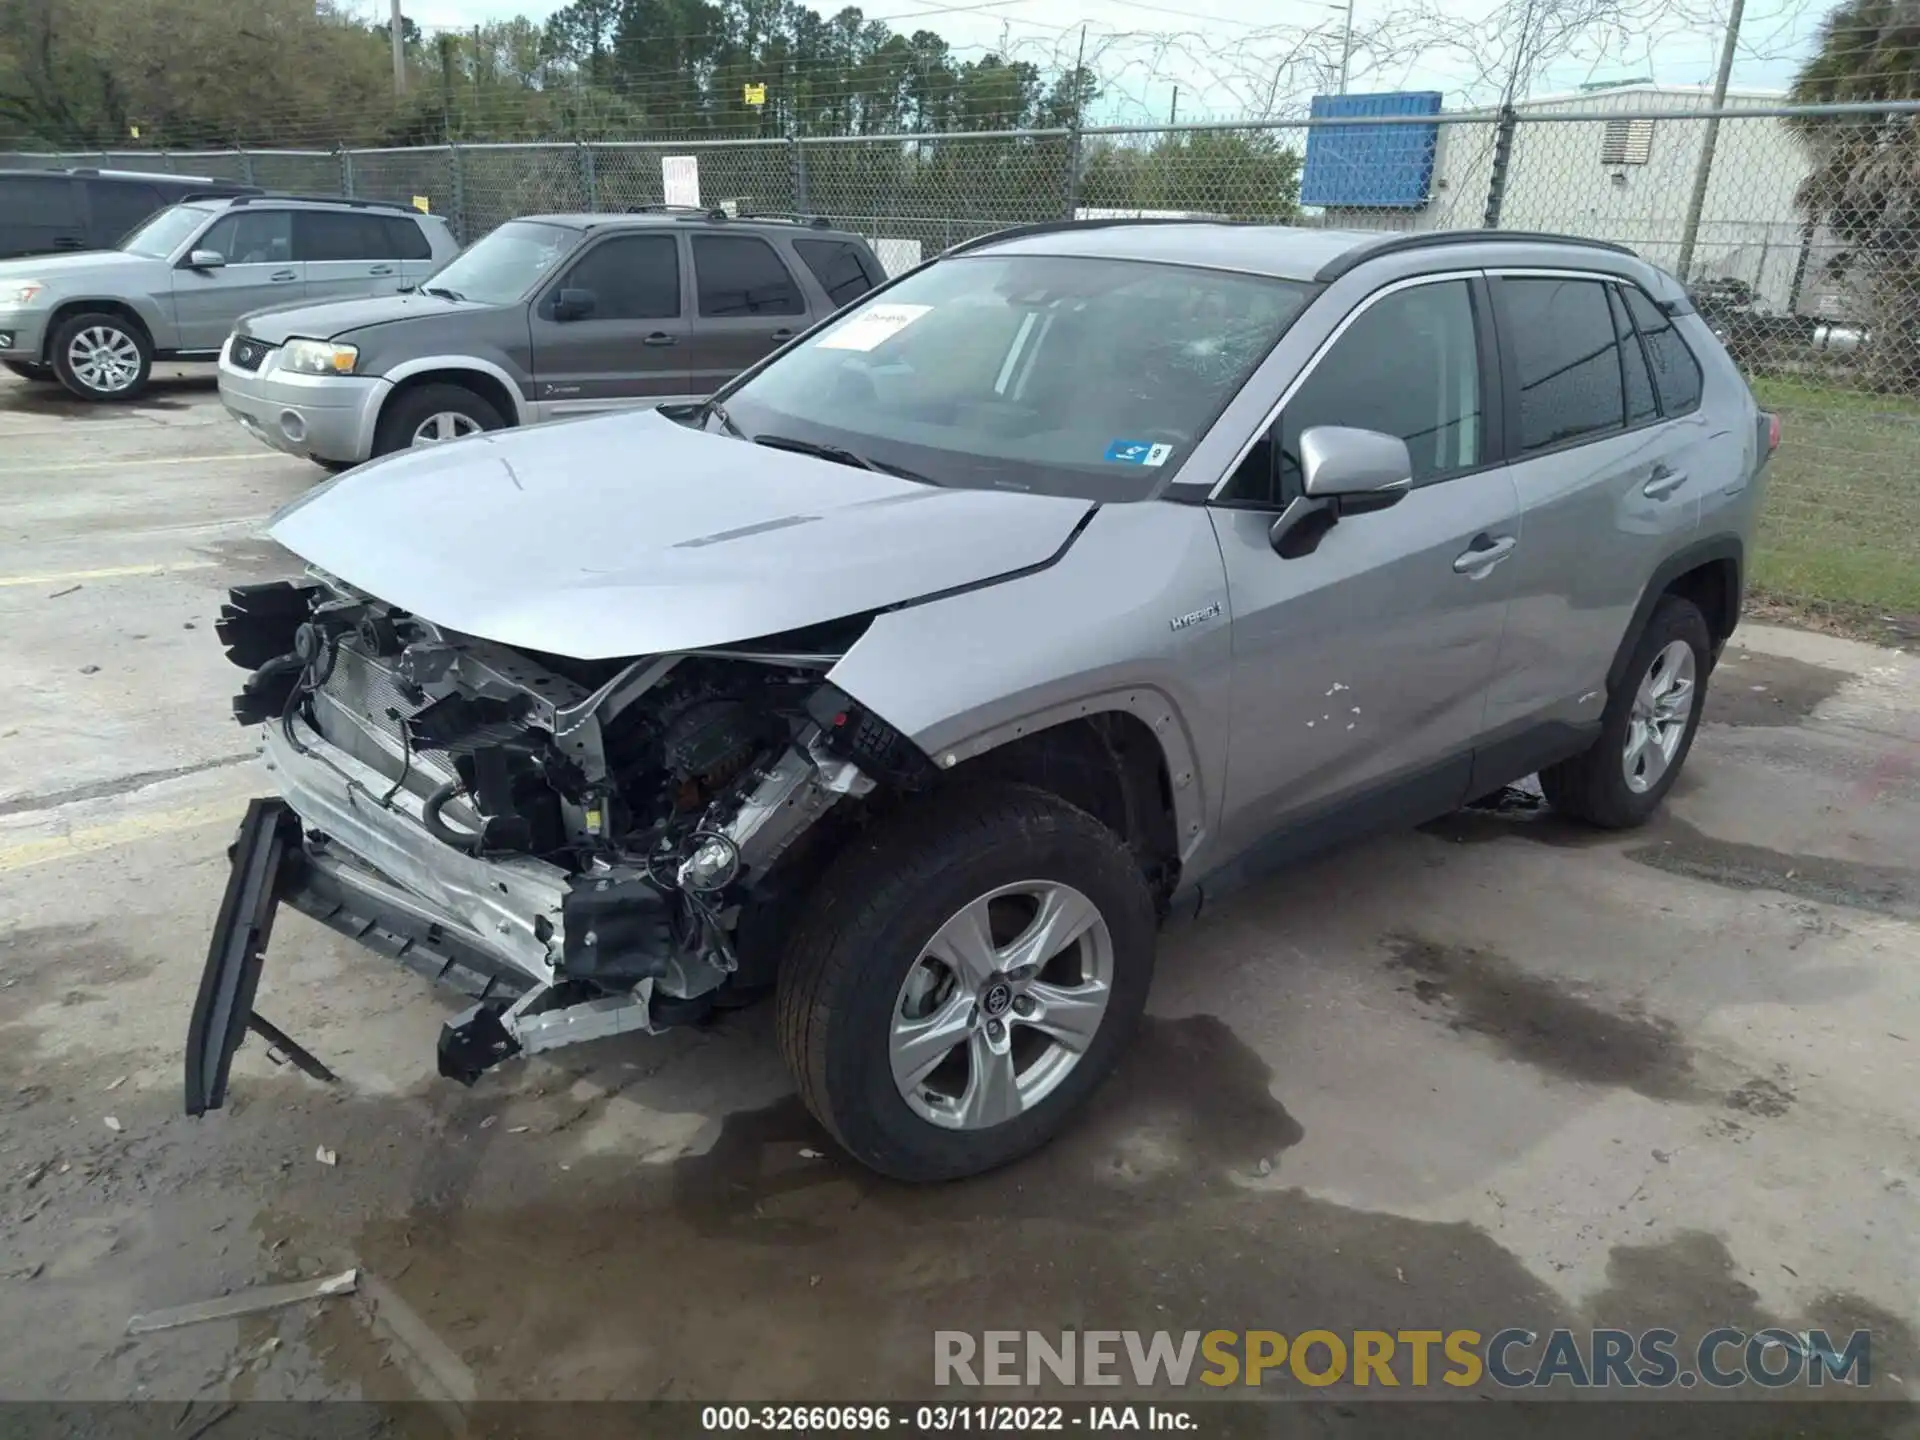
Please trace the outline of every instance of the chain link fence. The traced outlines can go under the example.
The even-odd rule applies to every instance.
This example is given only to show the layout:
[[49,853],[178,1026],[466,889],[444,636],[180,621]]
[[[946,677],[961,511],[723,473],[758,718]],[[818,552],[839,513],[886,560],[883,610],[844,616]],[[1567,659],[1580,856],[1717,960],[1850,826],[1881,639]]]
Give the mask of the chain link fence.
[[0,155],[0,166],[81,166],[210,175],[287,191],[342,194],[429,206],[468,243],[514,215],[694,203],[735,213],[815,213],[868,236],[894,271],[961,241],[1011,225],[1073,217],[1179,215],[1371,230],[1486,228],[1556,232],[1621,243],[1686,279],[1696,305],[1784,422],[1754,573],[1761,593],[1859,618],[1920,616],[1920,102],[1796,108],[1751,95],[1706,114],[1694,94],[1633,88],[1565,101],[1529,102],[1497,112],[1227,124],[770,139],[463,145],[371,150]]

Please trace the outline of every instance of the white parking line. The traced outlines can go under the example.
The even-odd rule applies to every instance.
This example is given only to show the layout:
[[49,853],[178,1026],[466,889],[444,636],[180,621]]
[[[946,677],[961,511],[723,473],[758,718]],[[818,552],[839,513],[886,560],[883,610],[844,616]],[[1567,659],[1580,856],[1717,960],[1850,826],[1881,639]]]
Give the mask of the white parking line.
[[62,464],[10,463],[9,470],[13,473],[60,473],[109,469],[136,469],[144,467],[226,463],[241,461],[292,461],[306,463],[293,456],[263,448],[257,451],[212,455],[154,458],[136,458],[66,463]]
[[216,568],[217,561],[183,561],[177,562],[116,567],[55,573],[0,577],[0,588],[52,585],[139,576],[159,575],[179,571]]

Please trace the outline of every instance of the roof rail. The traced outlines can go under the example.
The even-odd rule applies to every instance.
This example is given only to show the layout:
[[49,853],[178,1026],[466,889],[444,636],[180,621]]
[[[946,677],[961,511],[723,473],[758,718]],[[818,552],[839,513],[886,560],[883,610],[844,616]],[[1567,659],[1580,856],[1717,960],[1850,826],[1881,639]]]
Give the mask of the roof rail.
[[1548,243],[1597,249],[1638,258],[1637,252],[1624,245],[1602,240],[1553,233],[1511,230],[1463,229],[1398,234],[1355,246],[1324,264],[1314,276],[1316,283],[1328,283],[1344,275],[1361,263],[1385,255],[1444,246],[1493,242]]
[[355,208],[385,210],[408,214],[417,213],[412,206],[401,202],[355,197],[287,192],[260,191],[255,193],[218,198],[230,198],[235,206],[271,201],[299,201],[347,206]]
[[1155,216],[1151,217],[1105,217],[1037,222],[1010,227],[956,243],[941,253],[955,255],[989,244],[1051,233],[1109,228],[1120,226],[1189,225],[1214,225],[1247,226],[1263,223],[1278,224],[1282,222],[1259,222],[1228,219]]

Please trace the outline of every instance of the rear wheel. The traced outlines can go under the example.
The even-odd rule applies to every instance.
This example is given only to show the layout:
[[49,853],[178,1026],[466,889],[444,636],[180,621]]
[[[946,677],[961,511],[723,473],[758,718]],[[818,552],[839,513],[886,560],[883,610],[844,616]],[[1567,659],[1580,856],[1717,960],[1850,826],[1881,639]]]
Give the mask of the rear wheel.
[[1144,1008],[1153,965],[1156,920],[1147,887],[1128,848],[1098,821],[1045,792],[1019,785],[993,784],[924,800],[856,839],[822,877],[780,970],[777,1007],[780,1044],[809,1109],[860,1162],[896,1178],[918,1182],[954,1178],[1001,1166],[1050,1140],[1108,1074]]
[[57,383],[57,377],[48,365],[32,362],[6,361],[0,363],[6,369],[20,378],[37,383]]
[[427,384],[403,394],[383,412],[378,426],[374,454],[385,455],[403,449],[440,444],[504,427],[507,421],[493,405],[471,390],[453,384]]
[[1697,731],[1711,663],[1711,634],[1701,611],[1690,601],[1670,594],[1659,601],[1629,661],[1626,681],[1609,700],[1599,737],[1588,751],[1541,772],[1542,792],[1557,811],[1605,828],[1632,828],[1651,817],[1677,778]]
[[83,399],[98,401],[130,401],[147,387],[152,363],[152,347],[143,329],[121,316],[100,311],[73,316],[56,329],[49,353],[56,378],[71,393]]

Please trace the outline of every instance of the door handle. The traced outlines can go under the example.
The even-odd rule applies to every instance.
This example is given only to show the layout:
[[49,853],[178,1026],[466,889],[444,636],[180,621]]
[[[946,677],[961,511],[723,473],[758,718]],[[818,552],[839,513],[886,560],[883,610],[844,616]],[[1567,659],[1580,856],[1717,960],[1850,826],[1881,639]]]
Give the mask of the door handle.
[[1654,499],[1665,499],[1684,484],[1688,478],[1686,472],[1674,469],[1662,464],[1656,466],[1651,477],[1642,488],[1642,495]]
[[54,249],[64,251],[81,251],[87,249],[86,244],[83,240],[71,237],[60,237],[53,242]]
[[1483,532],[1474,538],[1467,549],[1452,562],[1453,572],[1479,578],[1503,561],[1515,548],[1517,541],[1511,536],[1495,538]]
[[664,332],[655,332],[644,337],[643,344],[656,347],[673,345],[677,343],[677,337]]
[[777,342],[782,342],[792,338],[795,332],[790,328],[782,328],[773,332],[772,339]]
[[394,267],[390,265],[377,265],[370,268],[369,274],[375,276],[388,276],[394,274]]
[[298,279],[298,272],[290,270],[272,272],[269,278],[271,282],[276,283],[290,282]]

